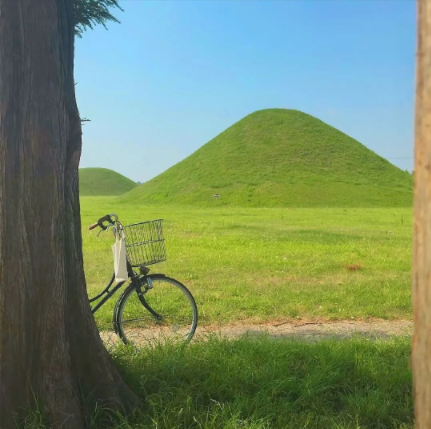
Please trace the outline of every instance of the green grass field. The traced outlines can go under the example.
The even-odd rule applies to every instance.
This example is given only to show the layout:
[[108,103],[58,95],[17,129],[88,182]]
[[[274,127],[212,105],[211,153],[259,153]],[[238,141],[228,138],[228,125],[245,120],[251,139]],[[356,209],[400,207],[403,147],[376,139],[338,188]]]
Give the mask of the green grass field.
[[[301,341],[273,340],[264,337],[259,339],[219,340],[214,337],[208,341],[196,342],[182,349],[167,346],[141,350],[139,354],[118,349],[114,358],[127,382],[142,399],[142,407],[133,415],[126,418],[111,413],[111,423],[106,427],[106,410],[96,409],[88,427],[92,429],[104,427],[127,429],[366,429],[413,429],[413,408],[409,365],[410,341],[405,338],[382,341],[359,339],[310,343]],[[33,413],[26,422],[25,429],[46,429],[41,414]]]
[[[405,208],[381,209],[353,208],[284,209],[220,208],[196,209],[180,207],[130,205],[108,197],[82,197],[81,202],[85,267],[90,295],[101,288],[112,270],[111,235],[88,231],[86,227],[106,213],[116,212],[124,224],[164,217],[168,261],[152,268],[177,278],[186,284],[195,295],[200,313],[200,325],[220,325],[298,319],[308,320],[384,318],[391,319],[411,319],[410,285],[412,210]],[[114,358],[131,387],[143,398],[142,407],[127,418],[112,414],[110,427],[129,429],[308,429],[413,428],[413,409],[409,363],[410,339],[405,337],[388,339],[358,337],[353,339],[309,341],[278,339],[263,336],[224,341],[213,335],[179,348],[168,345],[144,349],[137,353],[121,347],[114,350]],[[111,323],[113,299],[95,315],[101,328]],[[96,409],[89,427],[99,429],[107,413]],[[41,415],[36,413],[29,417],[27,428],[43,428]]]
[[[187,158],[122,197],[124,202],[135,201],[145,203],[193,205],[197,207],[226,206],[257,207],[358,207],[412,207],[412,175],[401,170],[354,139],[318,119],[299,111],[283,109],[269,109],[252,113],[227,129]],[[213,195],[219,192],[220,198],[214,202]]]
[[[96,231],[87,231],[86,227],[106,213],[115,211],[124,224],[164,217],[168,262],[152,267],[153,272],[161,272],[177,278],[189,287],[196,299],[199,308],[201,325],[284,320],[295,318],[315,319],[388,318],[411,318],[410,284],[412,209],[242,209],[236,208],[201,209],[136,206],[118,203],[116,199],[83,197],[82,212],[85,267],[90,294],[101,288],[112,270],[112,235],[102,234],[98,239]],[[111,321],[112,300],[96,314],[99,320]]]
[[313,344],[296,341],[276,341],[263,338],[259,340],[220,341],[215,339],[208,342],[194,344],[184,349],[158,348],[133,356],[120,354],[116,359],[125,374],[126,379],[145,400],[143,408],[127,427],[167,429],[218,429],[222,428],[263,429],[275,428],[284,429],[314,428],[318,429],[377,428],[412,428],[411,377],[408,364],[410,343],[406,338],[382,342],[372,342],[361,339],[346,341],[329,341]]

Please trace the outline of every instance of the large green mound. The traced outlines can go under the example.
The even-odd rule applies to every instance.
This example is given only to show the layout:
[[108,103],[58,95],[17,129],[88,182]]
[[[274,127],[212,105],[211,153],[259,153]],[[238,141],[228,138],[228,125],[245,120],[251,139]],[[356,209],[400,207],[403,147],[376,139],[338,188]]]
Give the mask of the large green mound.
[[[236,123],[184,160],[148,182],[127,193],[121,198],[149,203],[169,203],[203,205],[229,205],[263,207],[311,207],[316,206],[361,207],[410,206],[412,202],[412,176],[407,172],[401,170],[357,141],[325,123],[300,111],[281,109],[271,109],[255,112]],[[220,198],[215,198],[215,194],[220,194]]]
[[79,180],[80,196],[116,196],[127,192],[138,186],[136,183],[122,175],[112,170],[103,168],[83,168],[79,170]]

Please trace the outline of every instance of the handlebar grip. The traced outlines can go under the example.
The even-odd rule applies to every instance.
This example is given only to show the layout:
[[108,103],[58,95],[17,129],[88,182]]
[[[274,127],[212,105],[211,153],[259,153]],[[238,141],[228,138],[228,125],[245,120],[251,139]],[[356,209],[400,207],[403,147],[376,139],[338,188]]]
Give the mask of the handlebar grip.
[[[112,220],[111,215],[108,214],[101,218],[95,223],[91,225],[88,229],[91,230],[96,229],[94,228],[99,227],[103,230],[106,230],[107,228],[108,227],[104,225],[103,222],[108,222],[112,225],[114,225],[116,223]],[[112,216],[117,216],[114,214],[112,214]]]

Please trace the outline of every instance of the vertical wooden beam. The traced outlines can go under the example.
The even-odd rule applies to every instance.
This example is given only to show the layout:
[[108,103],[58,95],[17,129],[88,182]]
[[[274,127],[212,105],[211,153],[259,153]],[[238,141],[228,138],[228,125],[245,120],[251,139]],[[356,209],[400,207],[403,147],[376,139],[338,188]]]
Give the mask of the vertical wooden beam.
[[414,195],[414,230],[413,290],[414,328],[412,358],[412,365],[414,384],[415,413],[416,427],[420,429],[431,429],[431,423],[431,0],[418,0],[418,28],[416,84],[415,127],[415,163],[414,174],[415,178]]

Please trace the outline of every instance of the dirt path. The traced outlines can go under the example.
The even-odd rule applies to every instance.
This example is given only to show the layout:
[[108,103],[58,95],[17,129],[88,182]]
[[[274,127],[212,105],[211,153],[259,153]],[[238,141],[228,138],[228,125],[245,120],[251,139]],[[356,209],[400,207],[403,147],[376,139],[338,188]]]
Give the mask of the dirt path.
[[[267,335],[272,338],[295,338],[310,341],[316,341],[328,338],[348,338],[357,335],[361,335],[370,338],[389,338],[392,336],[411,336],[413,329],[413,322],[405,320],[380,320],[358,321],[349,320],[345,321],[325,322],[321,321],[275,322],[277,321],[261,324],[241,324],[217,326],[198,326],[195,336],[196,339],[204,339],[210,335],[215,335],[225,338],[232,339],[247,335],[252,336]],[[156,332],[149,329],[142,329],[136,328],[128,335],[132,340],[138,343],[147,341],[155,338]],[[109,347],[113,346],[118,343],[119,339],[112,331],[101,331],[100,334],[103,341]]]
[[230,325],[218,327],[203,327],[199,328],[195,336],[200,337],[213,333],[228,338],[236,338],[243,335],[254,336],[264,334],[274,338],[298,338],[314,340],[333,337],[346,338],[356,335],[363,335],[375,338],[383,338],[393,336],[408,336],[412,334],[413,328],[413,322],[405,320],[385,320],[355,321],[318,322],[299,322],[295,323],[285,322],[275,322],[256,325]]

